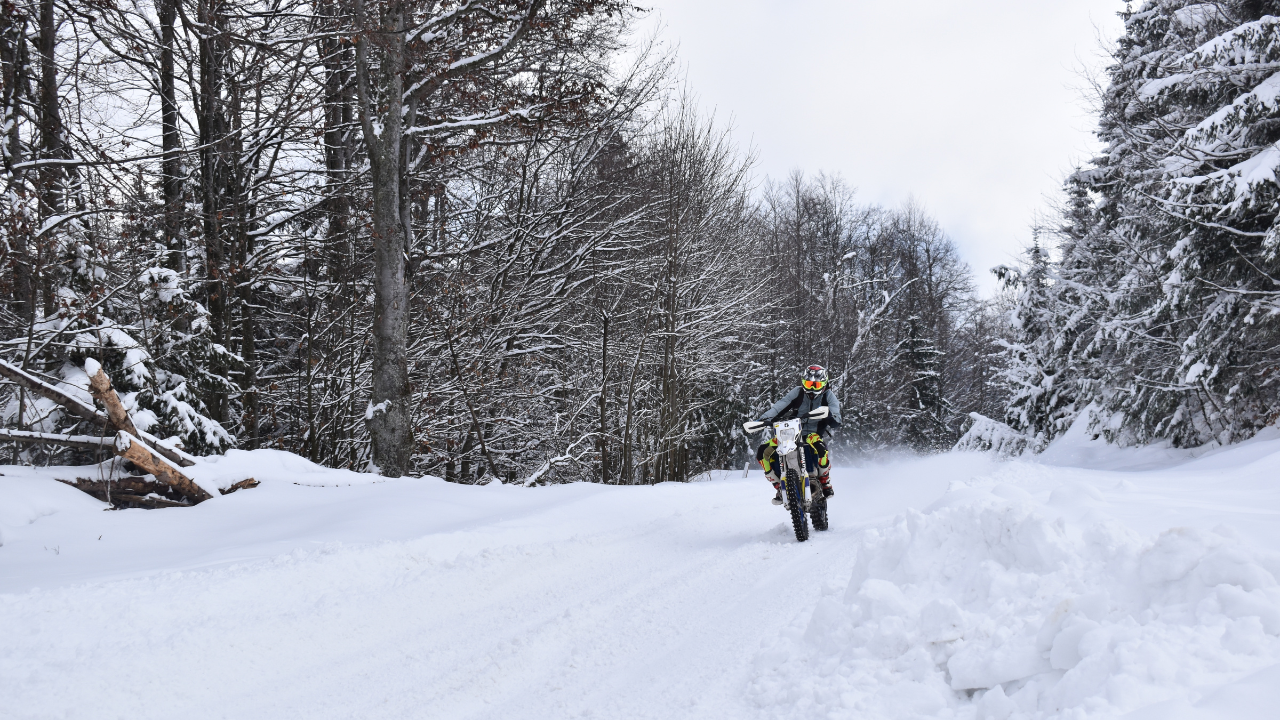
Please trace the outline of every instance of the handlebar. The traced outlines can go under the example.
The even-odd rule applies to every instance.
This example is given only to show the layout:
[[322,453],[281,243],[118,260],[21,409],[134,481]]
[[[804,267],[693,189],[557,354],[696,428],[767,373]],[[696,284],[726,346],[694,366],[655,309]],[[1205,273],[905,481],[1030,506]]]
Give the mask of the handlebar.
[[[820,420],[828,418],[830,414],[829,408],[824,406],[813,410],[803,416],[804,420]],[[749,435],[759,432],[767,428],[770,424],[759,421],[749,421],[743,423],[743,429]]]

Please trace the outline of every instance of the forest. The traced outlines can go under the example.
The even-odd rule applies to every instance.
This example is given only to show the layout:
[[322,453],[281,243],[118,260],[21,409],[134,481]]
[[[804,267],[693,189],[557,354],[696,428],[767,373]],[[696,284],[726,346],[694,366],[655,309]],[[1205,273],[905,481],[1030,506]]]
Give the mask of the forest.
[[[1059,207],[1035,232],[1025,264],[996,268],[1005,290],[984,298],[974,273],[922,200],[891,208],[861,201],[835,168],[807,168],[777,179],[758,176],[752,152],[682,78],[673,49],[637,28],[646,11],[621,0],[5,0],[0,25],[0,360],[89,403],[87,360],[101,364],[137,428],[199,456],[234,449],[283,449],[329,467],[475,483],[502,481],[642,484],[688,480],[711,469],[741,468],[754,451],[739,426],[797,383],[799,368],[816,361],[829,369],[845,413],[834,447],[845,456],[901,449],[924,453],[1011,437],[1034,452],[1080,419],[1115,443],[1192,446],[1244,440],[1276,419],[1280,148],[1280,2],[1153,0],[1123,12],[1126,30],[1096,88],[1102,153],[1067,178]],[[94,460],[95,450],[40,441],[39,435],[101,433],[63,406],[13,383],[0,386],[4,428],[36,436],[0,446],[8,463],[72,464]]]

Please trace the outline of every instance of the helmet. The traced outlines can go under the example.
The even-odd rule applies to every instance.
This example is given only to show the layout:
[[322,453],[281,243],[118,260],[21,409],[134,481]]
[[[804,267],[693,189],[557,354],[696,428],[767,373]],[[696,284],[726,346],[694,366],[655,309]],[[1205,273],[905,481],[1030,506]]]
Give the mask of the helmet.
[[822,392],[825,388],[828,381],[828,374],[826,369],[819,365],[809,365],[802,373],[802,382],[805,392],[812,395]]

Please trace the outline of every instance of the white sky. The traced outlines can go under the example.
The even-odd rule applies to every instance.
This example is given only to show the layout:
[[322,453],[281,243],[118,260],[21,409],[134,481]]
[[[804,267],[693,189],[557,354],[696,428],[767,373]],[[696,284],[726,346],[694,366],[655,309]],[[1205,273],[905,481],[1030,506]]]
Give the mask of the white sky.
[[1057,193],[1066,174],[1099,147],[1092,134],[1095,123],[1083,95],[1082,67],[1106,67],[1098,39],[1111,43],[1124,29],[1115,13],[1125,8],[1121,0],[651,0],[650,26],[664,25],[663,38],[679,45],[679,58],[702,105],[723,120],[731,116],[740,142],[754,146],[759,156],[758,175],[779,179],[794,169],[838,173],[859,190],[860,200],[896,206],[912,196],[937,219],[955,241],[985,291],[996,288],[988,268],[1014,260],[1030,241],[1033,218]]

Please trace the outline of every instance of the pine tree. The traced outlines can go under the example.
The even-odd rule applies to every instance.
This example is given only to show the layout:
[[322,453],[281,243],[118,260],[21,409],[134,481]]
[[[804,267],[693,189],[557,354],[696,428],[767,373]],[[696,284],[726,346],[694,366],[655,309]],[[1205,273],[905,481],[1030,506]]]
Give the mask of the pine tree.
[[[1274,278],[1280,277],[1276,254],[1280,233],[1274,224],[1280,211],[1280,152],[1273,144],[1280,139],[1280,20],[1267,14],[1275,9],[1272,2],[1198,3],[1181,0],[1154,0],[1125,15],[1126,33],[1119,43],[1103,99],[1099,135],[1109,146],[1091,166],[1072,175],[1063,226],[1055,233],[1061,257],[1049,268],[1040,271],[1036,258],[1023,279],[1017,314],[1022,327],[1010,380],[1021,387],[1009,410],[1010,425],[1053,437],[1076,410],[1093,406],[1095,430],[1120,443],[1143,443],[1166,438],[1182,446],[1241,439],[1269,422],[1279,396],[1269,381],[1280,339]],[[1042,272],[1049,278],[1044,288],[1034,276]],[[1058,402],[1045,384],[1051,377]]]
[[955,440],[947,435],[947,421],[953,412],[943,396],[941,370],[943,354],[926,334],[924,324],[919,316],[911,316],[904,321],[904,338],[899,345],[897,354],[908,375],[900,411],[900,442],[919,451],[940,450]]

